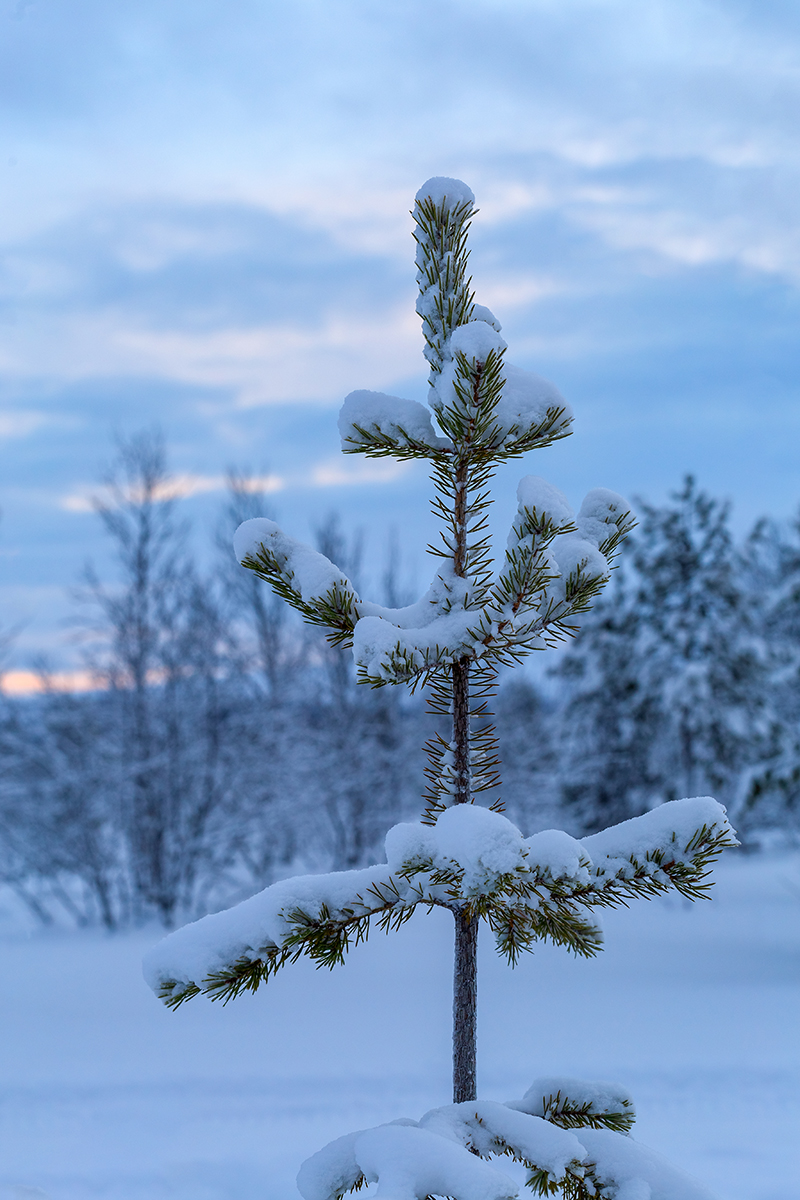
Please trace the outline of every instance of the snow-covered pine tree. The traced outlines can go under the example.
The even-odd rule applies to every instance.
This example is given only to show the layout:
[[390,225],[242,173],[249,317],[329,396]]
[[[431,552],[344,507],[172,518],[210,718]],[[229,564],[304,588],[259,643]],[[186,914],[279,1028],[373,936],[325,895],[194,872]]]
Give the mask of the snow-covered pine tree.
[[761,626],[743,584],[739,557],[730,532],[728,504],[711,498],[689,475],[667,504],[659,507],[644,504],[632,556],[638,583],[635,600],[641,630],[638,656],[642,693],[653,701],[657,734],[652,740],[650,771],[652,782],[649,806],[699,789],[712,789],[733,801],[741,772],[759,757],[767,730],[764,715],[766,664],[761,648]]
[[800,518],[798,514],[787,527],[773,521],[759,520],[747,541],[744,556],[747,606],[755,615],[764,636],[764,676],[761,694],[763,705],[762,723],[764,727],[756,751],[761,750],[760,756],[752,755],[749,769],[741,783],[736,811],[745,828],[761,831],[781,826],[796,833],[800,814]]
[[476,943],[481,920],[493,930],[498,950],[513,966],[521,952],[545,938],[588,957],[600,950],[601,936],[590,911],[675,889],[691,899],[706,894],[709,863],[734,839],[723,808],[710,798],[678,801],[580,841],[554,830],[526,838],[499,810],[476,801],[498,782],[498,765],[486,707],[498,668],[565,637],[607,581],[614,552],[632,523],[624,500],[601,488],[588,494],[576,518],[564,495],[537,476],[524,477],[501,569],[493,574],[486,525],[490,481],[496,464],[546,446],[569,433],[571,413],[554,386],[507,363],[498,322],[472,295],[466,243],[475,197],[461,181],[437,178],[422,186],[415,205],[419,302],[430,372],[430,406],[371,392],[350,393],[338,420],[345,452],[429,461],[442,531],[432,586],[417,603],[394,610],[363,600],[343,572],[325,557],[287,536],[271,520],[249,520],[236,532],[236,556],[312,623],[325,627],[333,644],[352,645],[361,681],[375,687],[404,683],[425,688],[444,725],[427,746],[429,787],[422,821],[397,825],[386,835],[386,863],[364,869],[283,880],[242,904],[179,930],[149,952],[145,969],[150,985],[172,1008],[201,993],[226,1000],[258,987],[301,955],[331,967],[376,924],[389,931],[402,925],[418,907],[452,911],[455,923],[453,1103],[416,1121],[405,1120],[342,1137],[304,1163],[297,1181],[304,1200],[335,1200],[373,1180],[394,1200],[444,1196],[464,1200],[500,1200],[518,1195],[515,1183],[482,1158],[505,1154],[527,1165],[530,1186],[537,1194],[699,1200],[708,1194],[626,1136],[635,1116],[630,1099],[620,1088],[553,1079],[538,1080],[518,1103],[496,1104],[476,1100]]
[[[599,601],[557,669],[569,691],[560,722],[562,796],[585,830],[591,831],[694,791],[712,790],[729,804],[740,804],[776,736],[767,701],[770,688],[765,635],[780,623],[779,605],[769,617],[763,564],[753,544],[741,555],[729,530],[729,507],[698,488],[693,478],[686,477],[681,488],[660,507],[640,502],[642,521],[626,549],[615,584]],[[757,586],[748,588],[748,572]]]
[[650,751],[659,734],[659,712],[656,699],[644,685],[647,645],[636,600],[636,587],[624,560],[630,557],[627,550],[610,587],[599,599],[577,638],[552,672],[562,683],[561,701],[553,721],[558,767],[558,788],[563,812],[577,829],[590,833],[648,810],[651,785]]

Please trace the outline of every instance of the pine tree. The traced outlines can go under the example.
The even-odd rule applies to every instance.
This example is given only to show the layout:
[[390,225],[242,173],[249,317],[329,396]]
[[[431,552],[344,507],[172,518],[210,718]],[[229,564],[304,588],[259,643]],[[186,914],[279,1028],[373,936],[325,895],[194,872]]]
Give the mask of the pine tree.
[[751,765],[742,784],[736,814],[745,826],[760,829],[781,826],[796,830],[800,813],[800,519],[798,515],[786,528],[774,522],[763,520],[758,522],[747,541],[744,557],[747,601],[764,634],[764,666],[761,692],[763,709],[760,754],[751,756]]
[[701,789],[713,789],[733,799],[740,771],[759,756],[758,742],[765,728],[762,719],[764,672],[759,646],[760,625],[747,599],[729,526],[729,507],[700,490],[691,476],[687,476],[681,489],[670,497],[671,503],[659,508],[642,503],[643,520],[632,555],[639,582],[635,603],[642,629],[642,646],[639,658],[643,692],[651,697],[657,709],[657,729],[650,770],[656,781],[652,801],[668,800]]
[[593,832],[648,810],[652,781],[650,770],[651,751],[659,731],[657,704],[643,682],[646,639],[629,572],[618,571],[611,587],[598,602],[572,645],[553,672],[562,682],[565,694],[554,722],[559,753],[559,792],[564,811],[584,832]]
[[560,720],[563,754],[562,795],[585,829],[594,830],[682,795],[709,789],[733,804],[772,741],[768,708],[768,665],[762,637],[771,624],[764,618],[764,595],[755,596],[745,580],[746,569],[758,575],[758,591],[763,591],[763,571],[753,572],[756,556],[752,546],[743,554],[735,547],[729,528],[729,507],[700,490],[690,476],[664,506],[639,503],[643,521],[625,552],[615,588],[602,597],[558,669],[570,692]]
[[488,706],[500,668],[568,637],[608,579],[613,556],[632,524],[624,500],[601,488],[589,493],[576,517],[563,495],[537,476],[523,478],[504,559],[494,574],[487,531],[490,480],[498,464],[551,444],[570,433],[571,413],[554,386],[509,364],[496,318],[473,300],[466,244],[475,198],[461,181],[433,178],[417,194],[415,209],[419,300],[430,378],[430,407],[387,395],[358,391],[347,396],[338,421],[344,452],[428,460],[441,530],[433,582],[419,602],[397,610],[363,600],[347,576],[327,558],[287,536],[270,519],[250,519],[236,532],[236,557],[311,622],[326,629],[332,645],[352,646],[360,681],[374,688],[403,684],[424,689],[441,727],[426,745],[428,789],[422,820],[393,827],[386,836],[387,863],[359,870],[284,880],[226,913],[215,914],[172,935],[147,956],[146,975],[161,998],[173,1008],[201,993],[225,1000],[259,987],[301,955],[332,967],[375,926],[396,930],[418,909],[447,908],[455,922],[453,1033],[453,1104],[415,1121],[405,1121],[343,1137],[303,1164],[297,1183],[306,1200],[334,1200],[372,1180],[393,1197],[447,1196],[473,1200],[516,1196],[515,1184],[480,1158],[506,1154],[526,1165],[534,1192],[573,1197],[643,1195],[657,1174],[663,1196],[699,1199],[704,1192],[624,1136],[634,1122],[631,1100],[618,1089],[563,1080],[539,1080],[516,1105],[493,1104],[476,1100],[476,950],[479,924],[485,921],[509,964],[543,938],[590,957],[602,944],[591,910],[674,889],[691,899],[706,894],[709,863],[734,839],[722,808],[709,798],[681,801],[581,841],[554,830],[525,839],[495,803],[486,808],[479,799],[497,788],[499,766]]

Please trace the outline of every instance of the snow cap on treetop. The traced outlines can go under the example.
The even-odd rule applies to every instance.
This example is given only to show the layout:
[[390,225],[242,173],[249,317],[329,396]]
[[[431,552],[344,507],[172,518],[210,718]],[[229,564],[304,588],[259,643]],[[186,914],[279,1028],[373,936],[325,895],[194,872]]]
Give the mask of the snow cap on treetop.
[[475,200],[474,193],[463,181],[447,177],[433,177],[424,183],[417,193],[415,199],[418,204],[431,199],[437,206],[447,199],[450,207],[462,204],[474,204]]

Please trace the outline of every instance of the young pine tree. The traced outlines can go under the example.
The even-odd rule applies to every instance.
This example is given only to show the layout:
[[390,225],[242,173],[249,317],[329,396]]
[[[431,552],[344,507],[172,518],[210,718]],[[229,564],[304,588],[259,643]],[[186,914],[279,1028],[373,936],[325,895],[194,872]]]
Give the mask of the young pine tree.
[[512,964],[542,938],[591,957],[602,944],[591,910],[674,889],[691,898],[705,894],[708,863],[733,839],[723,808],[709,798],[680,801],[579,842],[556,830],[525,838],[495,804],[485,808],[479,799],[497,786],[499,766],[487,706],[498,669],[564,638],[606,583],[615,549],[632,524],[621,498],[600,488],[588,494],[576,518],[563,495],[537,476],[524,477],[501,569],[494,573],[485,523],[495,465],[541,448],[568,434],[572,416],[554,387],[507,362],[498,322],[473,299],[465,246],[475,198],[459,180],[432,179],[417,194],[415,210],[420,313],[430,374],[430,407],[382,394],[355,392],[346,398],[339,422],[344,452],[428,460],[441,530],[432,585],[417,603],[393,610],[362,599],[346,575],[325,556],[295,541],[267,519],[247,520],[235,536],[236,557],[313,624],[324,626],[334,645],[352,646],[360,681],[374,688],[400,684],[424,688],[441,727],[427,745],[427,802],[420,821],[396,826],[386,835],[386,863],[363,869],[284,880],[226,913],[216,914],[173,934],[149,954],[145,970],[154,989],[172,1008],[200,993],[225,1000],[262,985],[284,966],[304,955],[322,965],[335,966],[374,923],[389,931],[402,925],[417,908],[445,907],[454,917],[453,1103],[416,1121],[404,1121],[340,1138],[303,1164],[297,1181],[304,1200],[334,1200],[374,1180],[394,1200],[442,1196],[466,1200],[501,1200],[518,1195],[514,1182],[482,1158],[506,1154],[526,1165],[533,1192],[573,1197],[658,1196],[700,1200],[704,1191],[625,1136],[635,1116],[629,1096],[616,1087],[555,1079],[538,1080],[518,1103],[505,1105],[476,1100],[477,936],[482,921],[493,931],[499,952]]

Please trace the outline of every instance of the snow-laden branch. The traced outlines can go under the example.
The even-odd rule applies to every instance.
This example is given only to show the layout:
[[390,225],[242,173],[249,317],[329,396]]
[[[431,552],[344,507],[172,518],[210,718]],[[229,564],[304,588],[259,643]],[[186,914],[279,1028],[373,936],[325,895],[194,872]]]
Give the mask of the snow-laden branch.
[[266,518],[254,518],[241,523],[234,536],[234,551],[239,562],[271,585],[274,591],[300,612],[308,622],[326,627],[329,631],[329,638],[336,644],[350,641],[358,616],[358,597],[354,588],[344,573],[322,554],[285,534],[274,521]]
[[464,909],[486,920],[495,933],[498,949],[511,963],[538,940],[549,939],[580,954],[593,955],[601,947],[601,935],[589,915],[590,908],[623,904],[634,896],[649,896],[675,889],[692,899],[706,894],[708,865],[722,850],[736,842],[722,806],[709,797],[676,801],[581,841],[555,829],[526,838],[505,816],[474,804],[446,808],[434,826],[409,822],[391,828],[386,839],[387,863],[360,870],[298,877],[278,882],[231,909],[202,918],[165,938],[145,958],[145,975],[150,986],[172,1007],[200,993],[225,1000],[246,989],[254,990],[287,963],[306,955],[320,965],[332,966],[341,961],[350,945],[367,937],[373,919],[384,929],[396,928],[409,918],[418,905]]
[[417,457],[432,457],[435,453],[452,452],[452,443],[434,433],[431,411],[420,403],[381,393],[359,390],[350,393],[345,399],[339,414],[338,423],[343,453],[363,453],[373,457],[391,456],[399,459]]
[[557,488],[537,476],[525,476],[517,487],[518,508],[508,540],[504,564],[484,603],[478,634],[480,644],[495,661],[509,663],[531,648],[560,639],[571,630],[569,620],[586,609],[607,581],[619,542],[632,527],[629,508],[621,497],[603,488],[589,491],[576,518],[565,496]]
[[354,630],[354,653],[361,681],[377,686],[407,680],[466,658],[497,664],[512,661],[530,650],[563,638],[570,630],[569,621],[586,608],[608,578],[617,546],[632,524],[625,500],[606,489],[595,489],[586,496],[577,518],[562,493],[542,479],[527,475],[518,486],[518,508],[509,537],[504,567],[490,588],[482,590],[453,575],[452,565],[445,562],[424,602],[398,612],[361,605],[363,616]]
[[517,1184],[488,1160],[505,1156],[527,1168],[527,1186],[542,1197],[559,1192],[579,1200],[714,1200],[699,1183],[626,1134],[634,1122],[633,1105],[626,1091],[613,1084],[587,1083],[573,1079],[542,1079],[535,1082],[521,1100],[505,1103],[470,1101],[431,1110],[418,1122],[406,1118],[336,1139],[304,1162],[296,1183],[304,1200],[337,1200],[369,1183],[378,1183],[376,1195],[397,1200],[422,1200],[431,1195],[445,1195],[455,1200],[513,1200],[520,1194]]
[[[487,308],[480,310],[489,318],[473,320],[454,329],[442,343],[443,361],[430,395],[431,408],[404,398],[366,390],[353,391],[345,398],[337,421],[344,453],[362,453],[370,457],[421,458],[446,458],[457,454],[458,420],[472,405],[476,372],[494,374],[494,393],[486,421],[472,431],[471,448],[476,455],[498,461],[518,456],[566,436],[573,421],[572,409],[556,387],[541,377],[504,361],[505,345],[494,318]],[[434,429],[431,409],[447,436],[441,437]]]
[[474,403],[476,373],[496,371],[496,393],[486,425],[477,430],[472,440],[473,449],[498,461],[517,456],[561,438],[569,432],[573,417],[571,408],[555,386],[534,373],[521,369],[505,361],[506,343],[500,335],[498,323],[488,310],[484,310],[488,319],[474,319],[453,329],[444,345],[444,362],[432,388],[430,403],[442,428],[447,429],[452,416],[469,410]]
[[565,635],[568,620],[583,609],[608,576],[610,562],[593,539],[575,534],[575,523],[557,525],[540,506],[538,510],[520,509],[514,523],[503,570],[489,593],[454,572],[453,562],[444,559],[427,592],[416,603],[394,610],[362,599],[344,572],[322,554],[285,534],[274,521],[264,518],[249,519],[237,529],[233,545],[238,560],[264,579],[310,622],[326,627],[334,643],[352,644],[360,681],[376,686],[413,680],[463,659],[506,661],[516,651],[542,646]]

